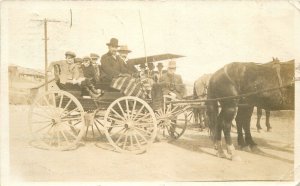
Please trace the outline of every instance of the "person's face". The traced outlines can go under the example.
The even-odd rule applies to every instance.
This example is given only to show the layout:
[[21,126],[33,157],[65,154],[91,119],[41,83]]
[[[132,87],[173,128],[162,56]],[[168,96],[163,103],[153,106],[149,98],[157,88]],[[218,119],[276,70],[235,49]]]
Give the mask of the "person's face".
[[88,60],[83,60],[83,64],[86,68],[87,67],[90,65],[90,61]]
[[118,47],[112,46],[108,46],[109,50],[109,52],[113,54],[114,55],[116,55]]
[[153,70],[154,68],[154,66],[153,65],[149,65],[149,70]]
[[172,75],[175,74],[176,70],[176,68],[175,68],[171,67],[173,68],[168,68],[168,73]]
[[159,66],[157,67],[158,69],[158,71],[162,71],[163,67]]
[[91,61],[93,65],[96,65],[97,63],[98,58],[92,58],[92,61]]
[[72,56],[66,55],[66,61],[69,63],[74,63],[74,57]]
[[124,52],[120,52],[120,57],[124,60],[127,58],[128,54],[129,53]]

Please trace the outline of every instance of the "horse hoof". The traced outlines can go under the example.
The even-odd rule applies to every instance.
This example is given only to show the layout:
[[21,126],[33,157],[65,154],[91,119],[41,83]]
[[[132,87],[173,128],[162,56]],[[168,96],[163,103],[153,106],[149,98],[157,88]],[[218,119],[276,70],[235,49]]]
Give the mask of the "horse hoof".
[[232,161],[242,161],[241,157],[237,155],[232,155],[231,158]]
[[252,145],[254,146],[251,146],[251,151],[255,153],[261,152],[261,151],[256,145]]
[[268,130],[267,128],[267,132],[272,132],[272,129],[270,127]]
[[224,152],[217,152],[217,157],[222,158],[226,158],[226,156]]
[[245,146],[240,148],[242,149],[240,150],[247,152],[251,152],[251,150],[249,146]]

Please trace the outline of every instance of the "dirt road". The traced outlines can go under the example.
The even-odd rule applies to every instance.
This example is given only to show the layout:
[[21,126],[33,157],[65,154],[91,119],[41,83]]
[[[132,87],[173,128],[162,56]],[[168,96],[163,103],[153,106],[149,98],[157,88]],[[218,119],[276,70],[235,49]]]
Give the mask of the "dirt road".
[[[240,162],[233,162],[227,159],[223,159],[217,158],[211,142],[208,138],[207,132],[200,132],[194,128],[189,128],[180,139],[171,143],[165,142],[154,143],[146,154],[136,155],[121,154],[102,148],[96,147],[94,142],[87,142],[82,146],[75,150],[62,152],[41,150],[30,146],[28,142],[29,138],[27,122],[28,106],[10,106],[10,159],[11,175],[14,180],[39,181],[194,181],[239,180],[289,180],[293,179],[294,141],[294,121],[293,112],[284,112],[272,113],[271,122],[273,129],[272,133],[266,132],[266,128],[260,133],[256,133],[255,124],[256,117],[252,116],[252,132],[254,139],[258,144],[262,152],[258,154],[240,151],[237,151],[243,160]],[[236,143],[236,132],[234,128],[232,134]],[[264,124],[264,117],[262,121]]]

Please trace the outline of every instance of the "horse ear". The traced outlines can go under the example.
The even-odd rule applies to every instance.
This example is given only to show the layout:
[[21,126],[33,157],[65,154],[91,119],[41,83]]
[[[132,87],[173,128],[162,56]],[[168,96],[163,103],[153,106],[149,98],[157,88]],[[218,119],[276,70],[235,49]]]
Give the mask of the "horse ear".
[[275,61],[274,57],[272,57],[272,60]]

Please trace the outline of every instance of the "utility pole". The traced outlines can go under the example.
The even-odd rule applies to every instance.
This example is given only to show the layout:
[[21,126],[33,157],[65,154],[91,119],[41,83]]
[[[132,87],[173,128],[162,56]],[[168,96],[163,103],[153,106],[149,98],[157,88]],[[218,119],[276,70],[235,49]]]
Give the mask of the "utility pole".
[[50,19],[45,18],[43,19],[35,19],[30,21],[34,21],[43,22],[44,26],[44,46],[45,58],[45,62],[44,66],[45,65],[44,69],[45,77],[45,91],[49,90],[48,89],[48,75],[47,71],[48,63],[48,40],[49,40],[47,31],[48,23],[49,22],[64,22],[66,21],[62,21]]
[[47,32],[47,20],[45,17],[44,22],[44,38],[45,42],[44,43],[45,47],[44,45],[45,49],[45,65],[44,69],[45,73],[45,91],[49,90],[48,89],[48,75],[47,71],[48,63],[48,59],[47,46],[48,42],[46,41],[48,41]]

